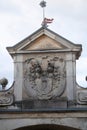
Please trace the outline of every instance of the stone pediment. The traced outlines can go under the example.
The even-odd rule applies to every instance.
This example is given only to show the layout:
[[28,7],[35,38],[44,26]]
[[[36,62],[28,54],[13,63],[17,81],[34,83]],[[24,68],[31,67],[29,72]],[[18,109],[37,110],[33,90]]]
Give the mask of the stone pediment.
[[30,54],[30,51],[39,51],[42,52],[40,51],[50,50],[48,51],[52,50],[56,50],[60,52],[69,52],[73,51],[71,52],[76,52],[76,54],[77,58],[78,58],[81,52],[81,45],[77,44],[75,44],[71,42],[64,38],[52,31],[47,28],[44,28],[42,27],[31,35],[26,38],[17,44],[12,47],[7,47],[7,49],[11,55],[11,56],[15,54],[16,53],[27,53],[29,52]]
[[45,35],[43,35],[41,36],[26,46],[21,49],[22,50],[26,51],[30,50],[28,51],[37,50],[55,50],[53,49],[57,50],[55,49],[61,50],[62,49],[66,49],[66,46],[63,45],[55,40],[54,40],[51,38]]

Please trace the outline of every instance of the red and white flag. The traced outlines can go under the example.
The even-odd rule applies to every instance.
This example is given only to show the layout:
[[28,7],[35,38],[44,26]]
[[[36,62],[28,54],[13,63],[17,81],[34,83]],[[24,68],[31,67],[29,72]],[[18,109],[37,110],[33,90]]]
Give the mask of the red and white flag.
[[54,19],[52,18],[53,19],[44,18],[43,24],[44,23],[45,24],[49,24],[53,22]]
[[53,19],[44,18],[43,22],[42,23],[43,28],[44,27],[48,27],[48,25],[46,25],[52,23],[54,19],[52,18]]

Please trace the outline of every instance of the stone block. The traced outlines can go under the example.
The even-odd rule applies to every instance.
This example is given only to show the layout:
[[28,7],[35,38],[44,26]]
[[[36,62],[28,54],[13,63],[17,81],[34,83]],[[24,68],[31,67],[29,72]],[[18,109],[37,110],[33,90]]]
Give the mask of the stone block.
[[62,99],[60,100],[33,100],[23,101],[22,104],[22,109],[31,109],[35,110],[33,109],[44,110],[42,111],[47,110],[49,110],[47,111],[52,110],[56,110],[60,108],[67,108],[67,101]]

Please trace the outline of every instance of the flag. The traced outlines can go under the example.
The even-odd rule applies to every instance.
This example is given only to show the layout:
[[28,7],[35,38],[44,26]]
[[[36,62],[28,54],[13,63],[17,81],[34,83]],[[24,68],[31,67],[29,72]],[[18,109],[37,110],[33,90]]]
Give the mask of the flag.
[[48,25],[46,25],[52,23],[54,19],[52,18],[53,19],[44,18],[44,19],[41,25],[44,27],[48,27]]
[[44,18],[43,22],[44,24],[48,24],[52,23],[54,19],[52,18],[53,19]]
[[46,2],[44,0],[40,2],[40,6],[43,8],[46,7]]

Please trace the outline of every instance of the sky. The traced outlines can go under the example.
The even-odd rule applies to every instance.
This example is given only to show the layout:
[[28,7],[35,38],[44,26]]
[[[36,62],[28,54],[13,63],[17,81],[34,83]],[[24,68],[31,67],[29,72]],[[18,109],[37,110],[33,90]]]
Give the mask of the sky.
[[[42,9],[39,4],[42,1],[40,0],[0,0],[0,79],[4,77],[6,77],[7,78],[9,82],[7,86],[7,88],[11,86],[14,80],[14,71],[13,60],[9,54],[6,49],[6,47],[12,46],[16,44],[34,32],[41,27],[42,17],[43,19],[43,13]],[[48,28],[57,33],[63,37],[67,39],[76,44],[82,44],[82,51],[81,56],[78,61],[77,59],[76,66],[76,79],[78,84],[83,87],[87,87],[87,81],[86,83],[85,78],[87,75],[87,27],[87,0],[46,0],[47,4],[45,5],[47,5],[45,9],[45,16],[48,18],[54,18],[54,20],[52,24],[50,24]]]

